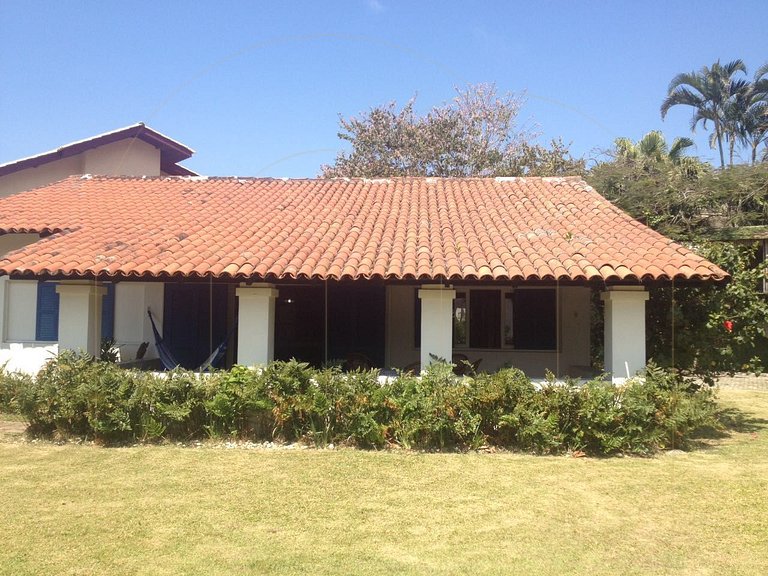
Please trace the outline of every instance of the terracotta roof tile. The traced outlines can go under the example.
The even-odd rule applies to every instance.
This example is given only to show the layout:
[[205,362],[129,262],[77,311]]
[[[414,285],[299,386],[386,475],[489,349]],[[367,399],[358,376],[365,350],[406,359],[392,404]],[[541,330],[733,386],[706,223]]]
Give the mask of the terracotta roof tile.
[[52,235],[0,259],[0,273],[22,276],[47,275],[61,276],[208,277],[243,279],[317,278],[456,279],[534,280],[551,279],[630,281],[681,279],[720,280],[728,277],[723,270],[627,216],[578,178],[447,179],[430,178],[307,180],[212,178],[147,178],[73,177],[46,187],[0,199],[0,233],[33,232]]

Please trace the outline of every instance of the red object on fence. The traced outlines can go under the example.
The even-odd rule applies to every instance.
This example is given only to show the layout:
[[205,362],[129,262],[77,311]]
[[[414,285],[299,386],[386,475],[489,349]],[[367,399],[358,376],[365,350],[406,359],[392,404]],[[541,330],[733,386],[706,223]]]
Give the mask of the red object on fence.
[[732,332],[734,324],[732,320],[724,320],[723,324],[727,332]]

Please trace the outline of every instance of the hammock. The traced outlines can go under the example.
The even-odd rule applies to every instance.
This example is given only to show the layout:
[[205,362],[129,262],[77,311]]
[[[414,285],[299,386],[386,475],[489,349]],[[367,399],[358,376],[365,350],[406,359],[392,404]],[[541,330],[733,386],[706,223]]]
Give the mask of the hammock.
[[[155,344],[159,357],[163,366],[167,370],[171,370],[181,365],[175,358],[157,328],[150,309],[147,310],[154,336]],[[222,358],[227,348],[227,343],[233,334],[237,325],[235,324],[225,338],[196,371],[201,372],[207,370],[216,362]]]

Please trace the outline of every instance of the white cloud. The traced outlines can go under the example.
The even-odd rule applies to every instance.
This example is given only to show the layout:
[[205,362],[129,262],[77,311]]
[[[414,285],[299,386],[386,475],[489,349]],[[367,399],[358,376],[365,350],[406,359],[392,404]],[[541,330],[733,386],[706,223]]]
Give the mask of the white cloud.
[[379,13],[384,12],[385,8],[384,4],[379,0],[367,0],[367,4],[369,8],[372,12]]

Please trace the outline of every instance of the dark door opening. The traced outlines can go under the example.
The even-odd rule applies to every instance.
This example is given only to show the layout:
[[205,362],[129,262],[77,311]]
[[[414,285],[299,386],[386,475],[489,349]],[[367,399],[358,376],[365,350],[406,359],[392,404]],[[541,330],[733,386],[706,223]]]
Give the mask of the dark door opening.
[[275,306],[275,329],[274,352],[275,359],[286,361],[294,358],[318,367],[324,364],[324,288],[320,286],[280,286]]
[[373,366],[383,367],[385,352],[385,288],[381,286],[367,286],[363,284],[343,284],[329,283],[327,290],[327,359],[326,354],[326,287],[322,285],[316,286],[279,286],[275,314],[275,360],[299,359],[318,367],[328,362],[344,364],[350,354],[363,355],[369,359]]
[[[194,369],[200,366],[228,335],[227,324],[227,286],[220,284],[176,284],[166,283],[164,294],[163,337],[177,361],[185,368]],[[226,357],[217,362],[216,367],[222,367],[225,363]]]
[[385,288],[381,286],[372,286],[343,284],[329,286],[328,300],[329,318],[328,330],[329,336],[329,358],[344,361],[352,354],[361,354],[368,358],[375,367],[384,367],[385,355]]

